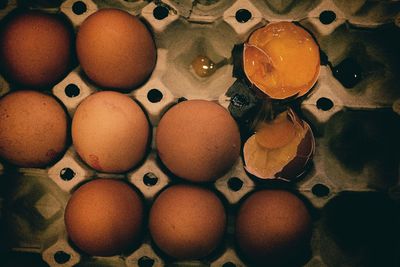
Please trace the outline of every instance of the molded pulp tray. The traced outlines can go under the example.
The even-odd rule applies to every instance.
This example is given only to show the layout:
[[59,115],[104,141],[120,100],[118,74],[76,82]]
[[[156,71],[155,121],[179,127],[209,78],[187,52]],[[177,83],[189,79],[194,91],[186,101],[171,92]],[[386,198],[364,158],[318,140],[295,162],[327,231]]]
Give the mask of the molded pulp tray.
[[[183,98],[190,99],[200,98],[217,101],[232,112],[240,113],[247,106],[238,100],[247,97],[236,90],[229,60],[208,78],[198,78],[189,68],[191,60],[198,55],[205,54],[216,63],[230,57],[233,46],[245,41],[252,30],[273,21],[289,20],[298,22],[309,30],[316,37],[322,52],[320,78],[310,94],[294,103],[302,118],[310,123],[316,138],[316,151],[310,168],[298,182],[290,184],[272,183],[261,184],[248,176],[243,168],[242,159],[226,174],[209,187],[224,197],[228,214],[228,228],[224,242],[218,250],[203,261],[175,262],[162,257],[146,232],[143,244],[130,254],[111,257],[91,257],[82,254],[70,244],[66,235],[63,219],[64,209],[71,192],[85,180],[95,177],[114,177],[128,180],[141,191],[149,209],[156,194],[173,180],[166,175],[160,166],[154,144],[144,163],[128,173],[116,175],[95,172],[81,161],[71,145],[61,160],[46,169],[16,168],[0,162],[0,233],[1,265],[10,266],[80,266],[246,266],[236,251],[233,240],[234,216],[241,199],[256,188],[281,186],[294,189],[309,202],[314,220],[314,229],[311,243],[312,253],[304,266],[400,266],[400,197],[399,174],[400,136],[400,89],[398,80],[400,67],[400,1],[336,0],[312,0],[308,1],[280,0],[199,0],[131,1],[118,0],[16,1],[0,1],[0,19],[18,6],[28,6],[32,8],[64,13],[77,29],[83,20],[98,9],[106,7],[120,8],[140,17],[149,24],[155,37],[158,55],[155,71],[146,83],[129,94],[142,104],[154,128],[166,109]],[[78,66],[53,88],[51,92],[63,102],[71,118],[78,104],[87,96],[99,89],[88,81]],[[335,66],[349,58],[358,63],[363,71],[359,82],[352,88],[346,88],[333,75]],[[0,96],[10,91],[8,83],[0,76]]]

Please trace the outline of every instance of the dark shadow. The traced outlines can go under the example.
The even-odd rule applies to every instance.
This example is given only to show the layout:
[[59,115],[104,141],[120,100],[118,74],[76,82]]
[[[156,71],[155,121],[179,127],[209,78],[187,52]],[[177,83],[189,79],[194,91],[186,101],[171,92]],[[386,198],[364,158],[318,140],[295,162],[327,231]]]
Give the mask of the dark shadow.
[[[366,193],[344,192],[329,202],[322,211],[323,235],[329,236],[337,245],[343,254],[339,256],[346,259],[348,266],[355,266],[351,263],[356,261],[356,266],[361,266],[367,267],[371,266],[399,266],[400,260],[400,208],[388,196],[383,193],[372,192]],[[326,258],[324,260],[328,265],[333,259]],[[333,255],[327,251],[326,255]]]

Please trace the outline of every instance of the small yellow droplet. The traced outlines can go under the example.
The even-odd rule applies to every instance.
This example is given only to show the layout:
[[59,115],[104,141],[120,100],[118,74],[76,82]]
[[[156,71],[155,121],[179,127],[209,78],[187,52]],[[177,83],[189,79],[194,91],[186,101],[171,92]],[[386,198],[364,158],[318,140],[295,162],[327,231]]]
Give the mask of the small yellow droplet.
[[206,77],[210,76],[216,71],[216,67],[214,62],[207,57],[205,56],[199,55],[192,61],[191,65],[196,75],[197,75],[200,77]]

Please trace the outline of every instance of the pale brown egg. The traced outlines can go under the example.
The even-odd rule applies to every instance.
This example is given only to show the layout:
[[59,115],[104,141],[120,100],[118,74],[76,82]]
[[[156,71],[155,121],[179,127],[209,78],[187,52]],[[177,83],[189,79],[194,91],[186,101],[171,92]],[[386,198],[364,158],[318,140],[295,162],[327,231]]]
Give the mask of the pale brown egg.
[[43,167],[53,162],[61,156],[65,149],[67,144],[67,130],[68,118],[66,113],[62,106],[52,97],[46,94],[28,90],[26,91],[18,91],[10,93],[0,99],[0,157],[13,164],[23,167]]
[[50,14],[35,10],[14,12],[6,18],[0,30],[0,66],[6,78],[16,83],[31,87],[38,88],[52,86],[65,77],[72,65],[74,35],[72,27],[66,19],[58,15]]
[[195,182],[206,182],[213,181],[221,176],[233,166],[239,156],[240,150],[240,134],[236,123],[229,113],[221,106],[214,102],[203,100],[190,100],[179,103],[166,112],[160,121],[156,133],[156,144],[159,156],[162,161],[171,172],[180,177]]
[[302,200],[292,193],[281,190],[261,190],[250,195],[241,206],[237,215],[236,222],[236,239],[239,250],[249,262],[257,264],[261,266],[299,266],[298,263],[307,252],[311,235],[312,225],[311,217],[307,208]]
[[80,157],[89,165],[96,170],[104,172],[117,173],[125,172],[139,163],[145,155],[148,143],[149,133],[149,124],[146,116],[140,106],[128,96],[121,93],[109,91],[102,91],[94,94],[86,98],[78,107],[74,115],[72,125],[72,134],[73,144]]
[[89,78],[98,85],[103,87],[123,90],[132,89],[143,83],[149,76],[154,68],[156,60],[156,48],[151,34],[144,24],[136,17],[124,11],[116,9],[101,9],[87,18],[80,27],[77,36],[76,46],[78,58],[81,66]]
[[154,241],[160,249],[169,255],[180,260],[189,259],[200,259],[208,255],[215,250],[220,243],[225,232],[226,220],[226,216],[223,204],[217,196],[211,191],[207,189],[190,185],[176,185],[168,188],[157,197],[150,211],[149,224],[150,233]]
[[88,254],[98,256],[109,256],[118,254],[135,246],[140,241],[143,217],[143,204],[139,195],[127,184],[121,181],[110,179],[98,179],[89,182],[78,188],[72,195],[65,209],[65,225],[69,237],[76,246]]

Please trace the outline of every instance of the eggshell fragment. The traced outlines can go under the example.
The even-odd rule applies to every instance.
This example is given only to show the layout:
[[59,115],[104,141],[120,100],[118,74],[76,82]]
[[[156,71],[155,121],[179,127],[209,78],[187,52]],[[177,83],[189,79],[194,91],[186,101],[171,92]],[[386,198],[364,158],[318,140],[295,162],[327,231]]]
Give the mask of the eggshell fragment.
[[307,125],[308,130],[305,136],[298,146],[297,151],[297,156],[284,166],[281,172],[278,172],[274,177],[298,177],[302,175],[305,170],[307,164],[312,156],[315,149],[315,140],[313,136],[312,132],[309,126]]
[[245,168],[248,172],[261,179],[275,179],[292,180],[299,177],[304,171],[306,166],[313,154],[315,147],[315,141],[311,129],[307,123],[299,119],[292,110],[290,110],[279,115],[274,121],[266,123],[263,122],[259,124],[258,129],[246,142],[243,149]]

